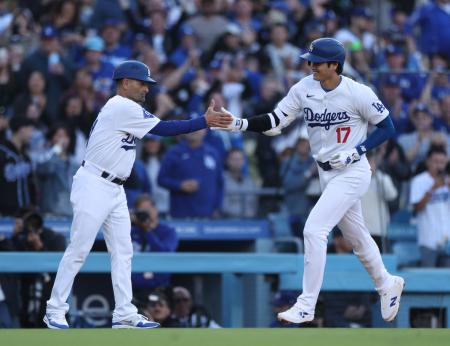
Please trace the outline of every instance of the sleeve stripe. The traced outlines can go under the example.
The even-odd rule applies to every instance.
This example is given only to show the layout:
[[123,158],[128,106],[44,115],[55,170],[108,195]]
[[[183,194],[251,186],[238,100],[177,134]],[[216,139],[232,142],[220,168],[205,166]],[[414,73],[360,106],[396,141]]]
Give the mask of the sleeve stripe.
[[268,114],[271,124],[272,128],[276,127],[280,121],[279,121],[278,117],[274,114],[274,112]]

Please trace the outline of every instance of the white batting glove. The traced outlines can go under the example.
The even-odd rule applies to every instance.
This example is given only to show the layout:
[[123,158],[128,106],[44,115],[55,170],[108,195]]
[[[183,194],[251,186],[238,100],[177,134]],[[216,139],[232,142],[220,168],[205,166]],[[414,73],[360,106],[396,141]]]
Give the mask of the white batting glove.
[[355,148],[354,149],[347,151],[341,151],[332,156],[331,160],[328,162],[330,162],[330,166],[334,169],[341,169],[345,168],[354,162],[360,160],[360,156]]
[[242,130],[243,120],[234,116],[233,114],[223,107],[221,107],[221,111],[228,114],[233,118],[231,123],[226,127],[228,128],[215,127],[211,127],[212,130],[222,130],[226,131],[237,132]]

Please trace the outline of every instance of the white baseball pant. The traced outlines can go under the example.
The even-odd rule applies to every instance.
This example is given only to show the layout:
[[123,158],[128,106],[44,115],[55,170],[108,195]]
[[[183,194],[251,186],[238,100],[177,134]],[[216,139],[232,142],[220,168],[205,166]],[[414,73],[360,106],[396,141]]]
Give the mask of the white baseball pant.
[[131,263],[133,252],[130,232],[131,226],[126,197],[123,187],[93,174],[82,166],[74,177],[70,198],[74,213],[70,234],[70,242],[59,265],[55,281],[50,298],[47,302],[47,313],[68,313],[69,307],[67,300],[75,278],[92,247],[99,229],[103,226],[104,239],[111,257],[111,273],[115,304],[113,315],[113,321],[119,321],[127,318],[137,313],[137,308],[132,304]]
[[361,160],[342,170],[325,171],[319,168],[319,175],[322,192],[321,196],[308,217],[303,231],[305,247],[303,282],[303,292],[298,298],[299,303],[306,313],[314,314],[316,304],[323,280],[326,258],[328,234],[337,224],[344,236],[351,244],[355,253],[363,264],[375,283],[375,288],[379,290],[389,286],[392,279],[384,266],[380,252],[364,223],[360,199],[368,189],[371,177],[371,170],[365,155]]

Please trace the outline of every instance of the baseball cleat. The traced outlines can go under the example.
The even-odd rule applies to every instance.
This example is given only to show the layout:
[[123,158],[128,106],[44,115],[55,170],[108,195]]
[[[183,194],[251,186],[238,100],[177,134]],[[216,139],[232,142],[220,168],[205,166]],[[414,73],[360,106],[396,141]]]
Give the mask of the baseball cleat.
[[69,329],[69,326],[66,320],[64,315],[60,315],[52,314],[47,313],[44,317],[43,320],[47,327],[51,329]]
[[397,315],[399,308],[401,295],[405,284],[403,278],[398,276],[393,276],[394,282],[385,292],[380,292],[381,300],[381,313],[384,320],[389,322],[394,320]]
[[157,322],[151,321],[146,317],[140,314],[136,314],[136,315],[130,318],[125,319],[121,321],[113,322],[112,324],[112,328],[115,329],[145,329],[156,328],[160,326],[161,325]]
[[312,321],[314,318],[314,314],[310,314],[304,311],[299,307],[298,303],[296,303],[289,309],[283,312],[279,313],[278,314],[277,316],[279,321],[284,321],[298,324]]

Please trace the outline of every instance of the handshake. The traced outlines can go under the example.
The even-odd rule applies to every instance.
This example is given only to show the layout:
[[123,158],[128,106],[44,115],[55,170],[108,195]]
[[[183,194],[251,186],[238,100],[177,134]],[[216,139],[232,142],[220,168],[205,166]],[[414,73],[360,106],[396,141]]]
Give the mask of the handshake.
[[[248,120],[246,119],[237,118],[237,117],[223,107],[221,107],[221,112],[222,112],[231,116],[232,120],[227,126],[228,127],[211,127],[212,130],[221,130],[233,132],[242,132],[247,130],[248,124]],[[264,134],[268,136],[275,136],[281,134],[281,129],[277,127],[276,127],[269,130],[262,132]]]

